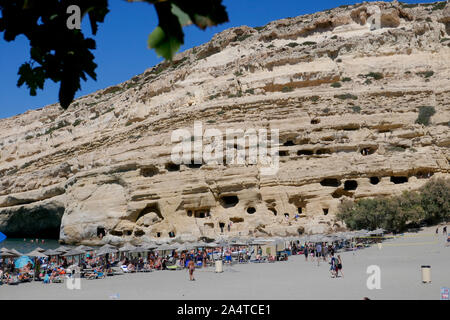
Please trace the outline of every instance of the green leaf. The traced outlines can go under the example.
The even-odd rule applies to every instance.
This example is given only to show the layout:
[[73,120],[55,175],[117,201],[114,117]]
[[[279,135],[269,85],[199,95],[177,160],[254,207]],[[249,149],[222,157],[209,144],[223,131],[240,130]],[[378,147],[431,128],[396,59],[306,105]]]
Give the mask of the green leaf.
[[182,43],[182,42],[178,40],[175,36],[168,36],[162,27],[158,26],[150,35],[148,39],[148,45],[150,49],[154,49],[158,55],[163,57],[168,60],[171,60],[173,56],[179,49]]
[[172,8],[171,12],[177,17],[182,27],[187,26],[192,24],[192,20],[190,18],[188,14],[187,14],[179,8],[179,7],[172,3]]

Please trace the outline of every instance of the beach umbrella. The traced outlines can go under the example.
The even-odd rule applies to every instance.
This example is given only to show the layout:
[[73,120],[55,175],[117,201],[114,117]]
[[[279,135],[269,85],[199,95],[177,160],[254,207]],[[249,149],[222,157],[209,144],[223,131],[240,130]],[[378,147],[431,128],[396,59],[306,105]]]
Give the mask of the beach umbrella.
[[22,256],[23,254],[14,249],[8,249],[9,252],[15,254],[17,256]]
[[218,247],[218,244],[217,244],[213,242],[211,243],[207,243],[205,246],[205,248],[214,248]]
[[144,244],[140,247],[143,249],[145,250],[143,251],[150,251],[155,249],[159,246],[153,243],[146,243],[148,244]]
[[129,252],[134,250],[137,248],[134,245],[127,243],[126,244],[118,250],[121,252]]
[[94,251],[94,248],[88,246],[82,245],[78,245],[80,246],[75,247],[75,249],[80,250],[85,252]]
[[134,249],[128,252],[134,253],[149,252],[147,251],[151,251],[146,248],[147,247],[141,246],[136,246],[135,249]]
[[177,251],[188,251],[193,249],[196,247],[192,244],[186,243],[185,244],[181,244],[177,249]]
[[163,244],[161,245],[156,248],[160,251],[161,251],[171,250],[172,247],[168,244]]
[[118,251],[119,250],[115,247],[108,244],[106,244],[97,250],[96,254],[99,255],[104,255],[108,254],[117,253]]
[[71,250],[70,250],[66,253],[61,256],[65,257],[81,255],[85,254],[85,251],[83,250],[79,250],[75,248]]
[[53,250],[58,251],[64,253],[69,251],[72,249],[70,248],[65,246],[61,246]]
[[15,260],[15,267],[19,269],[24,267],[25,266],[29,263],[31,262],[31,263],[34,267],[34,262],[27,256],[22,256]]
[[58,256],[62,254],[60,253],[62,252],[51,249],[49,249],[43,252],[43,253],[48,256]]
[[38,247],[34,249],[34,251],[43,252],[46,250],[47,249],[45,249]]
[[200,241],[196,243],[194,243],[194,244],[196,248],[202,248],[206,246],[206,243],[204,241]]
[[26,254],[26,256],[38,258],[43,258],[47,257],[47,255],[35,249],[35,250],[32,251]]
[[0,253],[0,257],[10,258],[17,257],[19,256],[11,252],[5,250],[4,252],[3,249]]

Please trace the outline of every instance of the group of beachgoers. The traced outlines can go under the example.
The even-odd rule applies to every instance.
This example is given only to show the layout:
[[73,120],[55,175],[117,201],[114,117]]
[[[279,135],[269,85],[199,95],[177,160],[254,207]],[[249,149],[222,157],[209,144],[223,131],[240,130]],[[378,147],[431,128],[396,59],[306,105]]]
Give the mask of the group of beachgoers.
[[342,267],[343,263],[340,255],[335,256],[336,251],[337,253],[338,248],[336,244],[332,244],[322,243],[307,243],[302,249],[302,253],[305,257],[305,261],[308,261],[308,257],[312,262],[317,261],[317,266],[319,266],[321,260],[330,263],[330,272],[332,277],[335,278],[339,277],[339,272],[343,276]]
[[15,284],[35,280],[45,283],[64,282],[65,277],[77,276],[88,279],[99,279],[117,274],[139,272],[149,272],[159,270],[187,270],[189,274],[189,280],[194,281],[194,272],[196,268],[203,268],[215,265],[217,259],[225,264],[255,262],[253,263],[264,262],[287,261],[289,255],[304,255],[306,261],[314,261],[319,266],[321,261],[330,263],[331,277],[343,277],[341,256],[336,254],[338,250],[349,244],[345,241],[323,242],[301,242],[296,240],[282,246],[283,250],[263,250],[265,244],[255,245],[227,245],[211,248],[206,247],[188,250],[174,249],[166,250],[152,249],[144,251],[121,252],[118,248],[113,247],[111,252],[104,254],[99,250],[90,249],[77,256],[66,257],[63,252],[57,255],[34,258],[34,263],[29,262],[20,269],[16,268],[13,258],[0,260],[0,284]]

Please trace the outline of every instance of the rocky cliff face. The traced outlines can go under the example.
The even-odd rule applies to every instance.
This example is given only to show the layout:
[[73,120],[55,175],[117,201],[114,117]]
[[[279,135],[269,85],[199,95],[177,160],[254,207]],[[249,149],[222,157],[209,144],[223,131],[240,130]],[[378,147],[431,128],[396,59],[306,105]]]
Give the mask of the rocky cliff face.
[[[334,219],[338,205],[344,199],[389,195],[419,188],[433,176],[449,176],[450,142],[450,8],[443,3],[417,5],[378,2],[338,8],[324,12],[275,21],[261,28],[239,27],[219,33],[208,43],[179,54],[173,63],[165,62],[126,82],[78,99],[65,113],[56,104],[0,121],[0,231],[12,236],[58,236],[65,243],[141,242],[151,239],[179,239],[216,238],[222,235],[281,236],[333,231],[345,227]],[[192,131],[194,121],[202,121],[203,129],[252,128],[279,129],[280,168],[275,175],[260,175],[259,165],[206,164],[198,165],[178,165],[171,162],[171,132],[182,127]],[[427,126],[416,122],[421,106],[432,106],[436,111]]]

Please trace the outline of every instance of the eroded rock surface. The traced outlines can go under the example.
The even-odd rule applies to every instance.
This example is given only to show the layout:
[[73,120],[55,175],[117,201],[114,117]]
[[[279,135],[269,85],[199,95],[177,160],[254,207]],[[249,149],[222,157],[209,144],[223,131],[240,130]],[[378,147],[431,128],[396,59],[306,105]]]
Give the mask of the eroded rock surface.
[[[214,36],[210,42],[179,54],[173,64],[165,62],[124,83],[77,99],[65,113],[56,104],[0,121],[0,231],[17,236],[28,235],[40,231],[52,234],[57,230],[63,242],[92,244],[132,242],[137,243],[151,239],[181,239],[216,238],[222,235],[282,236],[334,231],[345,227],[334,220],[338,205],[344,199],[390,195],[419,188],[432,176],[449,176],[450,60],[449,8],[441,4],[405,5],[397,3],[376,2],[342,7],[309,15],[275,21],[261,28],[242,27],[230,29]],[[259,165],[178,165],[171,163],[171,132],[182,127],[193,131],[194,121],[202,121],[203,129],[216,128],[224,132],[228,128],[280,129],[280,168],[275,176],[260,175]],[[416,123],[420,106],[432,106],[436,110],[428,126]],[[374,24],[376,12],[380,12],[381,30]]]

